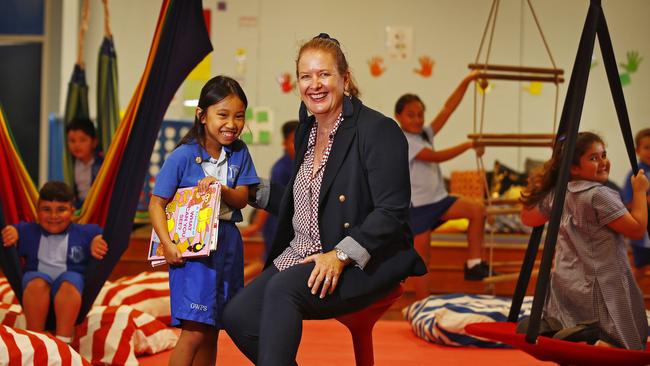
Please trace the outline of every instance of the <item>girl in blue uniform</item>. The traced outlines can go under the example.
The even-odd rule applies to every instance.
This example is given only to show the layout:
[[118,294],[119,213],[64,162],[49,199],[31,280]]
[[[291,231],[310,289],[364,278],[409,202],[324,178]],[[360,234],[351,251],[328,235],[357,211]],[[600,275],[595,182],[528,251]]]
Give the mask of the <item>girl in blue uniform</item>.
[[[238,139],[244,126],[247,99],[240,85],[229,77],[217,76],[206,83],[201,92],[196,112],[194,126],[182,139],[174,151],[168,156],[156,178],[156,183],[149,207],[152,224],[162,243],[165,259],[170,266],[169,273],[172,325],[180,326],[182,330],[179,340],[170,357],[169,365],[215,364],[218,332],[221,327],[221,315],[226,303],[243,285],[243,248],[241,236],[234,222],[243,221],[240,209],[246,206],[249,186],[260,183],[245,143]],[[184,259],[169,237],[165,214],[165,206],[179,188],[198,186],[200,191],[205,191],[209,185],[216,181],[221,182],[221,207],[219,215],[218,246],[209,256],[195,259]]]

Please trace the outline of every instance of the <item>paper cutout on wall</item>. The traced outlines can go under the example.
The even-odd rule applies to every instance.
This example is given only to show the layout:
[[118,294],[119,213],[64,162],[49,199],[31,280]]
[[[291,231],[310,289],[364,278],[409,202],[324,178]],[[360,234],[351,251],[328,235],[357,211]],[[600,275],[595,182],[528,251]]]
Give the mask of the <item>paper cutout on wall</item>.
[[281,73],[276,79],[279,85],[282,92],[284,93],[288,93],[292,91],[295,87],[296,85],[294,81],[293,82],[292,77],[290,73]]
[[413,46],[413,28],[409,26],[386,26],[386,46],[389,57],[396,59],[405,59],[411,57]]
[[619,63],[619,66],[626,71],[619,73],[620,82],[621,82],[622,86],[630,85],[631,81],[631,75],[637,71],[639,66],[643,59],[643,57],[639,56],[638,51],[628,51],[626,54],[627,58],[626,63]]
[[433,72],[433,68],[435,65],[435,60],[427,56],[423,56],[419,58],[420,68],[418,69],[414,69],[414,72],[420,75],[425,78],[427,78],[431,76]]
[[247,144],[258,144],[269,145],[271,142],[271,132],[273,128],[273,115],[272,110],[268,107],[249,107],[246,111],[246,124],[243,131],[239,137]]
[[236,64],[235,71],[237,75],[238,76],[242,77],[245,75],[247,67],[247,54],[246,49],[242,48],[238,48],[235,52],[235,58]]
[[383,74],[383,73],[386,69],[383,65],[383,58],[376,56],[371,58],[368,62],[369,67],[371,75],[374,77],[378,77]]
[[529,85],[523,87],[529,94],[534,95],[540,95],[542,91],[543,87],[542,83],[537,81],[533,81],[529,83]]

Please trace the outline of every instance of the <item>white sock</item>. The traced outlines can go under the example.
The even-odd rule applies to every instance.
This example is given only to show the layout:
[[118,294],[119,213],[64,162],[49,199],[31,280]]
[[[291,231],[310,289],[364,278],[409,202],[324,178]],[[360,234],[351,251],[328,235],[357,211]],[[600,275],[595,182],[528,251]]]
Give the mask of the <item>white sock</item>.
[[56,338],[67,344],[73,343],[72,342],[72,337],[67,337],[59,335],[56,335]]
[[472,268],[475,266],[480,264],[482,260],[481,258],[472,258],[467,260],[467,268]]

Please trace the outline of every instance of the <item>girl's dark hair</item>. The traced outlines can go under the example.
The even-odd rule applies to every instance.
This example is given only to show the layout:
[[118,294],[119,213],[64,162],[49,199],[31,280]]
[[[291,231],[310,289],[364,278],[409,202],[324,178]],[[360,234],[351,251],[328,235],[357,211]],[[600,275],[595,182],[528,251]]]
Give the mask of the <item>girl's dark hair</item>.
[[[532,207],[542,200],[554,187],[559,175],[559,171],[566,139],[560,137],[557,141],[554,147],[551,159],[544,163],[543,166],[533,171],[528,178],[528,184],[522,193],[521,200],[526,207]],[[577,137],[574,153],[571,162],[573,166],[578,166],[582,155],[595,143],[605,144],[602,138],[597,134],[590,132],[580,132]]]
[[395,105],[395,115],[401,114],[405,106],[409,103],[415,101],[419,101],[422,106],[424,110],[425,106],[421,99],[417,96],[418,95],[408,93],[403,95],[402,95],[397,101]]
[[205,144],[205,125],[201,123],[201,119],[207,111],[208,107],[221,101],[229,96],[233,95],[239,98],[246,108],[248,103],[245,93],[237,81],[227,76],[220,75],[209,80],[202,88],[197,106],[201,109],[200,116],[195,116],[194,122],[193,126],[180,141],[176,147],[185,144],[193,140],[204,146]]
[[66,183],[58,181],[50,181],[45,183],[42,187],[39,192],[39,201],[46,201],[65,202],[74,203],[74,194],[72,190]]
[[296,75],[298,79],[298,63],[303,52],[309,50],[313,49],[325,51],[331,54],[335,59],[337,70],[341,76],[349,74],[349,82],[346,91],[350,95],[356,97],[360,96],[360,92],[352,75],[346,58],[340,46],[340,43],[335,38],[331,38],[327,33],[321,33],[305,43],[301,46],[296,59]]

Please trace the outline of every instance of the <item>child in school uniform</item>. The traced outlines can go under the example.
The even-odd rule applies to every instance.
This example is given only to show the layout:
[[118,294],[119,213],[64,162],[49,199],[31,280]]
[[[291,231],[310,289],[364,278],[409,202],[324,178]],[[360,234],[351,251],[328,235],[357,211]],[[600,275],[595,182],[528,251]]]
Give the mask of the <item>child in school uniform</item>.
[[103,158],[97,151],[98,140],[96,136],[96,131],[92,122],[88,119],[73,119],[66,127],[67,148],[72,156],[74,176],[74,183],[73,187],[75,196],[75,205],[78,209],[81,207],[96,177],[103,162]]
[[[647,226],[647,211],[646,192],[650,184],[641,169],[631,180],[633,195],[629,211],[622,202],[618,192],[604,185],[609,177],[610,165],[602,138],[591,132],[580,132],[577,138],[557,241],[553,272],[551,276],[549,292],[545,302],[543,317],[557,319],[563,328],[573,330],[561,333],[568,338],[590,327],[597,327],[593,333],[586,331],[582,334],[596,334],[588,339],[573,338],[601,345],[640,350],[645,348],[648,328],[643,297],[632,275],[628,259],[624,237],[642,238]],[[549,219],[553,203],[553,188],[560,172],[562,141],[556,145],[554,155],[541,169],[531,175],[528,186],[521,197],[525,207],[521,214],[522,222],[530,226],[540,226]]]
[[[490,275],[488,265],[481,257],[484,233],[485,210],[482,202],[470,198],[449,195],[445,187],[439,163],[453,159],[473,147],[479,155],[483,154],[484,148],[469,141],[441,150],[435,150],[433,144],[434,138],[444,126],[461,101],[469,85],[478,76],[475,71],[466,76],[448,99],[442,109],[432,120],[429,125],[424,125],[424,117],[425,105],[416,94],[403,94],[395,104],[395,118],[399,123],[407,139],[411,185],[411,207],[410,212],[412,229],[415,236],[413,245],[427,264],[430,256],[430,243],[431,231],[449,219],[465,218],[469,219],[468,235],[468,257],[464,269],[464,280],[478,281]],[[414,283],[417,300],[429,295],[427,275],[410,279]]]
[[[644,273],[650,263],[650,240],[647,232],[643,239],[638,240],[630,239],[629,243],[632,249],[634,264],[633,268],[635,277],[638,282],[644,278]],[[636,153],[639,159],[638,164],[639,168],[644,170],[648,179],[650,179],[650,128],[646,128],[637,132],[635,137]],[[633,191],[631,183],[632,171],[630,171],[626,177],[625,184],[621,192],[621,196],[624,204],[629,205],[633,197]],[[646,192],[646,199],[650,205],[650,190]]]
[[[246,145],[239,138],[244,126],[247,99],[240,85],[234,80],[225,76],[217,76],[208,81],[201,90],[193,128],[182,138],[174,151],[168,156],[156,178],[156,182],[149,208],[152,224],[161,242],[166,260],[170,266],[169,273],[172,324],[182,329],[179,340],[170,357],[170,365],[215,364],[218,333],[222,326],[221,317],[224,306],[243,286],[243,246],[241,236],[234,223],[242,221],[241,209],[246,206],[249,186],[260,183]],[[219,215],[218,245],[216,250],[206,257],[185,260],[170,239],[165,212],[165,206],[179,188],[198,186],[200,191],[206,191],[209,185],[217,181],[221,182],[221,207]]]
[[22,222],[15,225],[8,225],[2,231],[2,239],[5,247],[17,245],[18,254],[25,259],[24,273],[22,282],[23,292],[23,304],[28,330],[44,332],[50,304],[53,303],[56,321],[55,336],[63,341],[70,344],[74,331],[74,325],[80,309],[84,282],[84,275],[91,256],[101,260],[107,252],[108,246],[102,236],[102,229],[96,224],[76,224],[72,222],[74,210],[74,194],[66,183],[53,181],[45,183],[40,191],[37,206],[37,222]]

